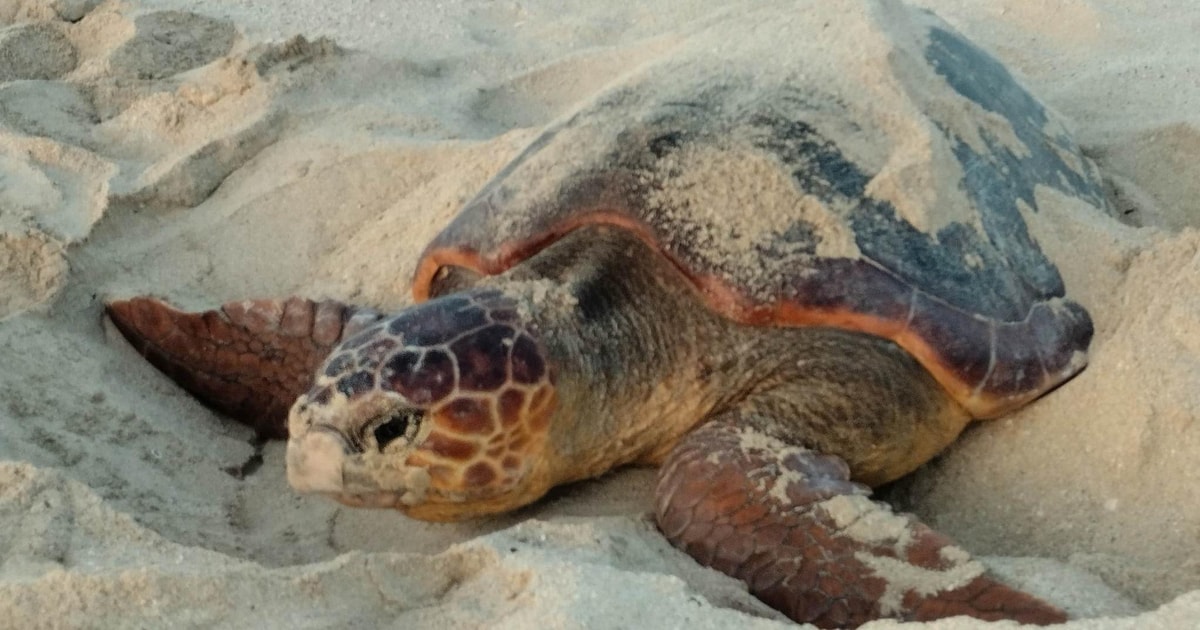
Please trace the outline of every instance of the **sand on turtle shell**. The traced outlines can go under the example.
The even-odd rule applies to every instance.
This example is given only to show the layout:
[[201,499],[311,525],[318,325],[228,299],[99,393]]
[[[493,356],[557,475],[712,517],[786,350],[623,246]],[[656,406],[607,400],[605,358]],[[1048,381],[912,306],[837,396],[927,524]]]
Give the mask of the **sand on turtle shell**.
[[[661,53],[691,22],[731,8],[713,0],[653,3],[636,8],[580,1],[368,3],[8,0],[0,3],[0,42],[16,36],[52,52],[38,76],[0,84],[0,618],[25,627],[259,626],[788,627],[732,581],[700,567],[666,545],[646,520],[655,472],[636,468],[568,488],[517,514],[461,524],[422,524],[391,513],[344,509],[319,498],[295,496],[285,485],[281,444],[254,446],[248,431],[202,408],[144,363],[99,317],[105,296],[152,292],[194,308],[238,298],[303,293],[390,307],[403,305],[416,254],[458,208],[545,126],[636,65]],[[1188,0],[1172,0],[1154,10],[1116,0],[1049,3],[919,0],[1007,63],[1059,114],[1101,168],[1123,220],[1105,219],[1042,190],[1030,228],[1098,326],[1089,370],[1020,413],[975,427],[943,456],[884,495],[949,534],[993,571],[1068,608],[1078,628],[1181,628],[1200,624],[1200,501],[1200,468],[1200,218],[1192,166],[1200,159],[1200,43],[1193,35],[1200,13]],[[941,628],[984,626],[957,618],[929,625]]]

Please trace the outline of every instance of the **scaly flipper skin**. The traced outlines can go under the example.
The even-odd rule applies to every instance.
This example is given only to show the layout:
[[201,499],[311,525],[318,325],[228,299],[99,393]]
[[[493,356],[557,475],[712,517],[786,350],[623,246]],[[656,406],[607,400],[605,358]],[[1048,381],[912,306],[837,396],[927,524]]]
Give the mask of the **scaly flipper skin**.
[[215,310],[193,313],[180,311],[154,298],[141,297],[107,303],[106,314],[122,334],[145,358],[205,404],[255,429],[264,438],[286,438],[288,410],[294,401],[310,384],[316,367],[339,341],[381,317],[376,312],[331,301],[317,302],[301,298],[231,302]]
[[733,413],[707,423],[683,438],[660,471],[656,503],[659,526],[670,541],[703,564],[745,581],[753,594],[798,622],[809,622],[821,627],[854,627],[882,616],[921,621],[963,615],[989,620],[1007,619],[1035,625],[1065,622],[1064,612],[983,575],[983,568],[948,539],[909,515],[896,515],[886,505],[868,500],[869,489],[849,480],[849,470],[841,459],[788,445],[746,425]]

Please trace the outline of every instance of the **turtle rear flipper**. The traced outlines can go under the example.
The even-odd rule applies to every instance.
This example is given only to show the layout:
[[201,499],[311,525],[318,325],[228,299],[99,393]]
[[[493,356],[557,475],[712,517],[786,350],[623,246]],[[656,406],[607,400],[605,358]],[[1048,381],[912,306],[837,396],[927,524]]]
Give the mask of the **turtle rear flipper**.
[[317,302],[301,298],[231,302],[218,309],[201,312],[183,312],[155,298],[141,297],[107,303],[106,314],[131,345],[157,368],[205,404],[255,429],[261,437],[278,438],[287,437],[287,417],[292,402],[309,387],[315,369],[336,343],[381,317],[377,312],[332,301]]
[[1009,619],[1023,623],[1048,624],[1066,621],[1063,611],[986,576],[983,568],[947,538],[908,515],[894,514],[887,505],[869,500],[869,488],[849,480],[849,467],[839,458],[788,445],[741,423],[715,419],[684,437],[663,465],[657,490],[657,519],[667,539],[703,564],[745,581],[754,595],[797,621],[824,627],[854,627],[881,616],[920,621],[963,615],[989,620]]

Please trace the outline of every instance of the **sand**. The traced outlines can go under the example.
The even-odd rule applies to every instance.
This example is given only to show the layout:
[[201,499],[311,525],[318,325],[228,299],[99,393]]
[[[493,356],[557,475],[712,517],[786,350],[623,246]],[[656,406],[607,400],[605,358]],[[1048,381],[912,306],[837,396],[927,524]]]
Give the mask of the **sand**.
[[[104,298],[151,292],[193,309],[247,296],[331,296],[387,308],[404,305],[417,251],[474,192],[547,124],[726,2],[648,2],[635,9],[591,2],[386,2],[0,0],[0,259],[0,627],[375,627],[788,627],[731,580],[699,567],[667,545],[646,520],[654,471],[630,470],[565,489],[514,515],[462,524],[426,524],[391,513],[346,509],[286,488],[282,444],[255,445],[249,430],[211,413],[145,364],[99,316]],[[943,456],[883,494],[955,538],[996,573],[1067,608],[1074,628],[1178,628],[1200,626],[1200,467],[1200,210],[1194,164],[1200,159],[1200,13],[1190,0],[1163,0],[1152,9],[1119,0],[1074,0],[1054,3],[919,1],[1002,59],[1066,121],[1104,174],[1119,221],[1047,196],[1030,228],[1097,323],[1090,366],[1080,377],[1022,411],[972,429]],[[939,628],[983,627],[956,619],[927,625]]]

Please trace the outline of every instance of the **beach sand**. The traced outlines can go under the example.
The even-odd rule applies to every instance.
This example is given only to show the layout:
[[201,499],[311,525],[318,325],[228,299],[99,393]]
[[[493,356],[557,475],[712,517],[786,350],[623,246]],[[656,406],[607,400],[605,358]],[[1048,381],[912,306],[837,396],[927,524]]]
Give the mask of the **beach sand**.
[[[788,627],[736,582],[699,566],[667,544],[648,521],[654,470],[632,469],[563,489],[516,514],[460,524],[419,523],[392,512],[355,510],[291,492],[285,481],[282,443],[255,444],[251,431],[207,410],[146,364],[100,316],[103,300],[150,292],[192,309],[248,297],[299,294],[394,308],[409,303],[408,282],[421,246],[544,126],[662,48],[694,21],[730,6],[714,0],[648,2],[635,8],[595,2],[348,1],[0,0],[0,627]],[[1112,218],[1049,199],[1029,227],[1097,326],[1088,370],[1019,413],[975,426],[942,456],[881,494],[957,540],[1000,576],[1069,610],[1072,628],[1180,628],[1200,626],[1200,175],[1200,11],[1191,0],[1165,0],[1145,9],[1120,0],[1005,1],[918,1],[999,57],[1071,127],[1085,151],[1100,167],[1119,216]],[[925,625],[938,628],[985,627],[977,621],[954,619]]]

